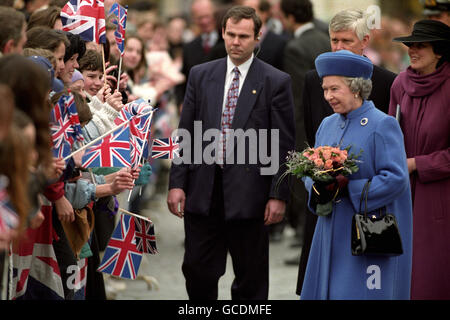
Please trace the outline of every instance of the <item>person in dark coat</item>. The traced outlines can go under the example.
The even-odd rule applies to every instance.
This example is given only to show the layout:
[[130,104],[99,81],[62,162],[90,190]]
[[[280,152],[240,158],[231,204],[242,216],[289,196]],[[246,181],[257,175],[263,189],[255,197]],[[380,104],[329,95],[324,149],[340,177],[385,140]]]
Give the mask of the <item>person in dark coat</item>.
[[288,36],[281,34],[280,35],[269,29],[266,24],[270,16],[271,5],[269,1],[265,0],[245,0],[241,5],[249,6],[255,9],[257,14],[262,19],[261,35],[259,39],[259,43],[255,50],[255,56],[278,69],[284,71],[283,64],[283,55],[284,49],[288,40]]
[[450,263],[450,240],[447,234],[450,229],[450,131],[450,27],[438,21],[428,20],[420,20],[414,25],[412,35],[393,39],[404,43],[407,47],[412,64],[397,77],[392,86],[389,114],[396,116],[398,105],[400,109],[400,124],[403,132],[413,200],[413,256],[411,294],[411,299],[446,299],[450,299],[450,276],[448,270]]
[[[306,148],[306,141],[304,123],[304,114],[302,106],[302,99],[304,91],[304,81],[306,72],[315,68],[314,61],[319,54],[330,51],[330,47],[329,38],[322,32],[316,28],[313,22],[314,17],[313,6],[310,0],[281,0],[280,5],[284,24],[293,35],[293,37],[287,44],[283,54],[285,72],[291,75],[295,109],[294,110],[296,129],[296,141],[295,145],[297,152]],[[302,182],[296,179],[290,182],[291,188],[291,199],[288,206],[287,215],[291,225],[296,231],[296,236],[301,245],[302,232],[304,227],[305,215],[307,210],[306,201],[306,191]],[[297,266],[300,255],[298,255],[292,260],[287,260],[286,263],[293,263]]]
[[[200,34],[190,42],[183,46],[183,59],[182,72],[187,80],[190,71],[193,66],[209,61],[227,56],[223,40],[217,29],[217,26],[215,18],[215,7],[211,0],[194,0],[191,6],[191,15],[196,25],[200,31]],[[186,89],[186,83],[176,86],[176,94],[178,103],[182,103]]]
[[[287,183],[279,180],[283,172],[278,168],[294,145],[293,100],[289,75],[254,57],[253,51],[260,31],[261,21],[253,8],[242,6],[231,7],[224,18],[222,32],[228,52],[228,57],[196,66],[190,71],[179,127],[189,134],[193,143],[183,146],[181,163],[172,163],[169,180],[168,206],[172,214],[184,219],[185,233],[185,253],[182,268],[186,281],[186,287],[190,299],[217,299],[219,278],[225,273],[227,254],[231,255],[235,277],[231,290],[232,299],[245,300],[264,300],[268,298],[269,263],[268,259],[269,249],[268,226],[280,221],[283,217],[289,193]],[[245,137],[232,147],[235,134],[229,135],[230,129],[251,132],[262,130],[270,134],[265,137],[258,134],[255,142],[247,145]],[[254,145],[267,146],[270,135],[270,145],[266,150],[271,156],[271,168],[262,164],[262,159],[248,160],[255,155]],[[215,132],[212,145],[203,144],[197,152],[195,140]],[[214,158],[210,161],[205,158],[206,153]],[[187,155],[188,151],[193,155],[194,161]],[[235,160],[245,156],[244,161]],[[185,143],[183,135],[181,146]],[[279,139],[273,138],[278,133]],[[196,160],[200,155],[201,161]]]
[[[362,55],[365,48],[369,45],[370,39],[370,31],[368,27],[365,15],[362,10],[345,10],[336,14],[330,22],[329,30],[332,52],[344,49],[360,55]],[[315,134],[322,120],[333,113],[332,109],[324,98],[323,91],[320,78],[314,69],[306,73],[303,99],[304,117],[306,135],[308,143],[312,147],[315,143]],[[386,113],[388,112],[390,97],[390,88],[396,76],[394,73],[374,65],[371,79],[372,81],[372,90],[368,100],[373,101],[376,108]],[[315,215],[307,213],[305,223],[304,239],[299,266],[299,270],[296,293],[300,295],[312,240],[317,219]]]

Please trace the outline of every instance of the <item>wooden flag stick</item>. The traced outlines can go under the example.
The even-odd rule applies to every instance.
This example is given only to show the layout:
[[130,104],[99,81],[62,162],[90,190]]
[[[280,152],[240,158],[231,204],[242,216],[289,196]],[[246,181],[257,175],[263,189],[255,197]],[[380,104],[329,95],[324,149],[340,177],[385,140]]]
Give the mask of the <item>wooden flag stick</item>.
[[[125,121],[119,125],[108,131],[102,135],[97,138],[86,144],[80,148],[74,151],[69,155],[64,158],[64,161],[66,161],[72,157],[75,154],[89,147],[117,130],[125,126],[132,119]],[[134,116],[138,118],[145,116],[154,112],[154,110],[153,110],[141,115]]]
[[118,71],[117,86],[117,92],[119,92],[120,78],[121,71],[122,61],[122,55],[120,56],[119,65]]
[[151,223],[152,225],[153,223],[149,218],[139,215],[133,213],[121,208],[119,208],[119,212],[120,210],[121,212],[132,216],[138,218],[143,219]]
[[102,58],[103,67],[104,79],[104,86],[106,86],[107,85],[106,72],[105,53],[104,55],[104,45],[102,42],[101,46]]

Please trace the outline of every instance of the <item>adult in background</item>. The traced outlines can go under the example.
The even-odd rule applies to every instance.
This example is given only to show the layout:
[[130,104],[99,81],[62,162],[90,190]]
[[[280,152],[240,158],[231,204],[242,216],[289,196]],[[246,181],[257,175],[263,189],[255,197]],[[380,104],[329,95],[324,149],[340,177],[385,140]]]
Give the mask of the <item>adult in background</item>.
[[[362,56],[365,48],[367,48],[370,42],[370,30],[368,26],[367,17],[362,10],[345,10],[336,14],[331,20],[329,25],[329,29],[331,48],[333,52],[345,49]],[[327,116],[332,114],[333,110],[324,98],[320,79],[316,70],[312,70],[306,73],[303,100],[304,116],[306,136],[309,145],[313,146],[315,142],[315,134],[322,120]],[[396,74],[374,65],[371,79],[372,81],[372,90],[368,99],[374,102],[375,107],[386,113],[388,112],[390,96],[390,88],[395,78]],[[299,268],[299,273],[297,287],[297,294],[300,294],[312,239],[317,219],[315,215],[307,214],[306,218],[303,244]]]
[[[237,164],[235,153],[231,150],[232,136],[225,134],[231,129],[255,130],[260,129],[270,130],[270,134],[279,131],[279,159],[272,158],[272,165],[283,163],[288,151],[294,147],[293,99],[291,89],[290,76],[254,57],[253,52],[260,33],[261,21],[252,7],[236,6],[227,11],[222,21],[222,33],[228,53],[227,57],[193,67],[190,73],[179,128],[188,130],[194,138],[194,121],[202,121],[203,132],[211,127],[223,133],[215,137],[214,162],[197,164],[172,164],[169,181],[168,207],[172,214],[184,219],[185,233],[185,253],[182,268],[186,281],[186,287],[190,299],[218,299],[218,280],[225,272],[227,253],[231,254],[235,277],[231,290],[232,300],[268,299],[269,252],[268,225],[279,222],[283,217],[289,192],[285,181],[277,188],[281,170],[276,166],[276,173],[270,172],[266,175],[261,170],[262,165],[259,158],[256,164],[250,164],[248,158],[254,150],[243,141],[247,157],[245,164]],[[258,144],[269,145],[269,140],[257,136]],[[267,153],[274,154],[276,144],[271,144]],[[191,149],[193,155],[193,146],[186,146],[185,150]]]
[[273,31],[267,28],[266,24],[270,16],[271,5],[269,1],[265,0],[243,0],[243,5],[252,7],[256,10],[257,14],[262,20],[261,35],[255,54],[258,58],[280,70],[284,71],[283,64],[283,54],[287,41],[287,36],[277,34]]
[[[306,141],[304,119],[304,112],[302,103],[305,75],[308,71],[315,68],[314,61],[319,54],[326,52],[330,50],[329,38],[325,34],[315,27],[313,22],[314,18],[313,6],[310,0],[282,0],[280,3],[282,17],[285,27],[293,34],[293,38],[288,42],[283,53],[284,69],[292,77],[292,87],[294,99],[294,112],[296,128],[296,150],[302,151],[306,146]],[[306,203],[306,191],[301,181],[295,180],[290,183],[292,191],[290,200],[287,211],[287,216],[291,225],[296,231],[295,236],[299,244],[301,244],[305,218],[307,208]],[[285,263],[298,265],[300,257],[299,253],[293,258],[287,259]]]
[[[193,66],[218,58],[226,57],[226,52],[220,35],[216,28],[215,7],[211,0],[194,0],[191,5],[191,16],[195,25],[199,31],[199,35],[190,42],[184,45],[183,50],[183,59],[182,72],[187,79],[190,70]],[[186,82],[177,86],[177,99],[180,104],[182,102],[186,89]]]
[[[319,55],[315,62],[318,74],[323,79],[322,86],[325,98],[335,113],[323,120],[316,134],[315,146],[330,146],[342,149],[349,147],[348,154],[360,154],[358,165],[359,170],[348,177],[344,177],[331,185],[323,186],[309,178],[302,179],[309,194],[308,205],[315,214],[317,204],[324,204],[333,199],[332,212],[328,215],[318,217],[301,293],[301,299],[351,300],[409,299],[410,295],[412,253],[412,207],[407,165],[405,159],[405,150],[400,127],[396,119],[375,108],[374,103],[368,99],[371,88],[372,63],[369,59],[345,50],[330,52]],[[403,253],[398,256],[369,255],[353,256],[351,249],[351,228],[353,216],[359,211],[362,192],[368,181],[371,181],[366,202],[368,213],[383,207],[397,218]]]
[[0,57],[4,54],[13,53],[22,54],[24,44],[27,40],[26,29],[27,26],[24,14],[10,7],[0,6],[0,27],[2,31],[0,34]]
[[424,7],[423,14],[427,19],[439,21],[446,24],[446,25],[450,26],[450,0],[437,0],[431,1],[423,0],[419,0]]
[[449,239],[446,231],[450,229],[450,217],[449,213],[450,201],[450,102],[450,65],[449,61],[450,49],[450,27],[438,21],[422,20],[415,23],[411,36],[395,38],[394,41],[400,41],[407,46],[411,62],[410,66],[397,77],[392,86],[389,113],[395,117],[398,104],[401,111],[400,124],[403,132],[413,200],[413,220],[414,224],[413,241],[413,258],[411,292],[411,299],[450,299],[450,277],[447,269],[450,264]]
[[52,29],[62,30],[62,23],[60,15],[61,11],[61,8],[56,6],[49,6],[49,7],[34,12],[29,18],[27,27],[27,31],[37,26],[46,26]]

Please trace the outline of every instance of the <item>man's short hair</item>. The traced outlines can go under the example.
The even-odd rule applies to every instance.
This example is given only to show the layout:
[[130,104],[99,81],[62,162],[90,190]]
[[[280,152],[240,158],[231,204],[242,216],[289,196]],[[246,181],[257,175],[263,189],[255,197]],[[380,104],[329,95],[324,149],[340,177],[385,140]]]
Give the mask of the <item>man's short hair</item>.
[[5,46],[8,41],[12,39],[15,45],[19,42],[22,37],[22,30],[25,25],[26,21],[25,16],[22,12],[20,12],[13,8],[4,6],[0,6],[0,51],[4,52],[3,51]]
[[336,32],[349,30],[354,31],[358,38],[362,41],[365,36],[370,34],[370,30],[368,26],[367,20],[368,16],[362,10],[358,9],[350,9],[341,11],[334,16],[331,20],[329,26],[329,32]]
[[286,16],[291,14],[293,15],[296,23],[306,23],[312,21],[314,17],[312,3],[308,0],[281,0],[280,7]]
[[101,53],[97,51],[93,50],[87,50],[84,55],[79,61],[79,70],[80,72],[87,71],[99,71],[103,72],[103,65]]
[[255,9],[247,6],[234,6],[228,10],[223,18],[222,23],[222,27],[225,31],[228,19],[230,19],[234,22],[238,22],[244,19],[252,19],[254,24],[254,35],[256,39],[259,34],[262,25],[262,21],[257,15]]

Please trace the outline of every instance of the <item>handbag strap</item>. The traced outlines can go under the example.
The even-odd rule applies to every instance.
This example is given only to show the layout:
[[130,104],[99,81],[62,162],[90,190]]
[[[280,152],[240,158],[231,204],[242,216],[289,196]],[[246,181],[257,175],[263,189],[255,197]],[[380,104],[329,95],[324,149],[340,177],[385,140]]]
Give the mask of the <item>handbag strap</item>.
[[[361,210],[361,206],[364,199],[364,216],[366,220],[367,218],[367,205],[369,188],[371,183],[371,180],[368,180],[364,186],[361,195],[360,202],[359,213],[362,214]],[[387,210],[386,206],[384,206],[379,209],[378,210],[380,214],[380,218],[381,217],[385,216],[387,214]],[[383,211],[384,208],[384,212]]]
[[369,179],[364,186],[362,191],[361,194],[359,210],[360,215],[362,213],[361,208],[361,207],[364,200],[364,215],[366,219],[367,217],[367,202],[369,189],[371,182],[371,180]]

